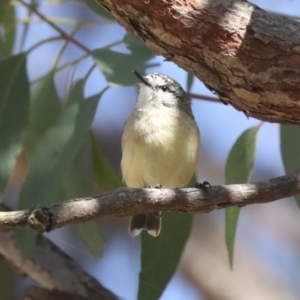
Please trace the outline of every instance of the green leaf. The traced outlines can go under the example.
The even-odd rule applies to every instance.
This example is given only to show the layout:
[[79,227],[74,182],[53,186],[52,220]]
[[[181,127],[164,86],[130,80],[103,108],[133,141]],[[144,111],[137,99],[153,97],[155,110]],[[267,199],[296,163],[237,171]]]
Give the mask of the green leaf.
[[25,128],[27,126],[29,101],[29,85],[26,70],[26,56],[23,54],[11,57],[0,62],[0,89],[1,93],[0,106],[0,185],[0,196],[1,198],[15,165],[17,156],[20,154],[23,145]]
[[104,241],[103,237],[100,230],[99,223],[94,221],[95,222],[90,222],[82,223],[77,225],[78,229],[86,244],[91,251],[95,258],[98,259],[103,255]]
[[[14,43],[15,39],[16,24],[15,17],[15,7],[13,6],[13,2],[9,0],[2,0],[4,1],[0,1],[0,28],[3,27],[3,28],[4,29],[0,30],[0,59],[3,58],[10,56],[13,50]],[[3,34],[1,34],[2,30]]]
[[187,92],[190,92],[193,84],[194,82],[195,77],[192,73],[188,72],[187,75]]
[[[226,184],[232,184],[247,183],[250,179],[255,157],[257,138],[257,133],[260,126],[255,126],[243,132],[234,145],[231,150],[226,163],[225,174],[225,180]],[[229,262],[232,269],[233,265],[234,245],[235,237],[240,208],[236,207],[231,207],[226,209],[226,241],[227,249],[229,257]]]
[[240,208],[238,207],[228,207],[230,208],[226,208],[226,224],[225,235],[226,245],[229,259],[229,263],[232,270],[233,267],[234,249],[235,238],[240,210]]
[[[81,148],[73,161],[71,166],[68,171],[66,175],[64,176],[61,188],[61,195],[63,195],[63,200],[82,197],[90,196],[92,192],[93,182],[93,168],[92,153],[90,136],[88,135],[85,140]],[[77,226],[81,237],[96,259],[101,257],[103,252],[104,241],[100,230],[98,222],[87,222],[89,223],[78,224]]]
[[103,7],[94,0],[86,0],[84,1],[91,10],[102,17],[109,20],[115,21],[115,19],[111,13],[110,13]]
[[17,248],[20,250],[22,258],[25,260],[26,259],[30,256],[34,247],[38,233],[28,228],[18,228],[16,232],[16,238]]
[[108,191],[119,187],[123,185],[122,181],[108,162],[100,149],[94,136],[92,132],[90,136],[91,137],[91,141],[93,157],[94,175],[94,181],[102,188]]
[[155,238],[144,232],[142,234],[142,255],[141,259],[142,269],[140,274],[138,298],[140,300],[158,300],[175,271],[177,267],[190,232],[193,218],[193,214],[181,213],[164,213],[162,219],[162,229],[160,235]]
[[63,191],[66,198],[64,200],[89,196],[91,195],[93,188],[93,169],[92,152],[90,139],[88,134],[85,138],[83,143],[71,165],[63,179],[62,186]]
[[101,94],[95,95],[84,100],[83,91],[83,82],[79,81],[71,90],[68,104],[58,119],[54,121],[53,125],[49,127],[43,136],[39,141],[30,158],[26,180],[21,191],[19,207],[22,209],[29,207],[35,203],[44,204],[48,203],[54,200],[55,194],[57,193],[63,178],[66,173],[88,134]]
[[[169,281],[176,270],[186,243],[188,239],[191,230],[193,219],[193,214],[184,214],[164,213],[162,219],[162,229],[160,234],[158,237],[154,238],[144,231],[142,234],[142,244],[141,267],[141,271],[139,279],[139,286],[138,299],[143,300],[159,299]],[[196,175],[194,174],[187,186],[190,187],[194,187],[196,182]]]
[[195,186],[197,182],[196,173],[194,173],[194,174],[190,180],[187,186],[188,187],[195,187]]
[[[282,124],[280,128],[281,144],[281,153],[284,166],[286,173],[290,173],[294,171],[300,167],[300,126],[296,125],[284,125]],[[295,199],[298,206],[300,209],[300,195],[296,195]]]
[[57,119],[62,111],[62,107],[59,100],[54,83],[54,73],[51,72],[45,77],[41,80],[37,86],[33,91],[31,97],[30,109],[29,114],[29,122],[28,133],[26,139],[26,148],[29,153],[31,153],[39,139],[43,136],[47,129],[53,124],[55,119]]
[[236,184],[245,183],[249,182],[251,175],[255,157],[257,137],[259,126],[255,126],[246,130],[242,134],[238,139],[232,148],[230,152],[226,163],[225,176],[225,180],[226,184]]
[[99,49],[93,51],[93,56],[99,68],[103,73],[106,78],[107,82],[111,85],[128,86],[135,84],[137,80],[135,76],[132,73],[133,69],[135,69],[142,73],[143,73],[148,65],[147,64],[144,58],[139,58],[133,54],[126,54],[114,51],[107,49]]
[[146,60],[148,60],[154,57],[155,56],[151,50],[146,46],[144,42],[134,36],[130,33],[126,33],[123,39],[123,41],[124,43],[131,52],[132,56],[133,54],[137,60],[142,62]]

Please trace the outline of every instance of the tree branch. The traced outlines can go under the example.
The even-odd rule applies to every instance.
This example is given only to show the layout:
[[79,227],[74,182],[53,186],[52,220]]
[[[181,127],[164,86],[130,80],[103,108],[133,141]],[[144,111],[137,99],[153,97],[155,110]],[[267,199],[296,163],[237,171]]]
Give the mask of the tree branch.
[[138,189],[120,188],[108,193],[93,197],[76,199],[57,204],[50,206],[36,206],[29,210],[10,212],[0,212],[0,228],[11,228],[30,227],[39,232],[50,231],[69,224],[80,223],[93,220],[102,217],[116,217],[129,216],[141,213],[157,211],[204,213],[217,209],[225,208],[231,206],[242,206],[259,203],[265,203],[270,202],[300,193],[300,169],[291,174],[272,179],[268,181],[246,184],[239,184],[220,186],[214,186],[201,189],[194,188],[178,189]]
[[[81,298],[93,300],[103,299],[104,300],[118,300],[119,298],[110,291],[101,285],[97,280],[87,273],[70,257],[49,240],[41,235],[37,236],[32,252],[30,257],[24,259],[16,245],[16,230],[0,230],[0,255],[8,261],[19,274],[28,276],[47,290],[56,290],[56,296],[65,294],[65,297],[60,299],[67,299],[66,294],[77,295],[73,299],[81,299]],[[33,293],[29,299],[34,299]],[[47,298],[41,297],[35,299],[45,299]],[[52,299],[57,299],[53,297]]]
[[135,0],[96,0],[111,12],[121,25],[138,37],[157,55],[162,55],[198,77],[210,89],[215,91],[223,102],[229,103],[239,110],[246,112],[249,117],[253,117],[266,121],[300,124],[300,25],[299,21],[267,12],[244,0],[178,0],[145,1]]

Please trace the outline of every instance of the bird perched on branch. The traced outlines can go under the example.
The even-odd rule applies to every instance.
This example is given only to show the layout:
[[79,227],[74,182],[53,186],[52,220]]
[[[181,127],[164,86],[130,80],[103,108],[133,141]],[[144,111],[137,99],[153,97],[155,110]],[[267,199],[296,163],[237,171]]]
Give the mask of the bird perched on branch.
[[[140,81],[140,89],[136,106],[130,114],[125,124],[122,139],[122,154],[121,167],[124,181],[128,187],[135,188],[146,188],[155,186],[169,188],[177,188],[184,187],[189,181],[194,174],[199,155],[200,147],[200,134],[191,109],[191,100],[179,84],[171,78],[163,74],[155,73],[143,77],[138,72],[134,71],[134,73]],[[161,212],[151,212],[151,213],[135,215],[131,219],[129,226],[129,233],[133,236],[140,234],[142,230],[147,230],[149,234],[155,237],[159,235],[161,230]]]

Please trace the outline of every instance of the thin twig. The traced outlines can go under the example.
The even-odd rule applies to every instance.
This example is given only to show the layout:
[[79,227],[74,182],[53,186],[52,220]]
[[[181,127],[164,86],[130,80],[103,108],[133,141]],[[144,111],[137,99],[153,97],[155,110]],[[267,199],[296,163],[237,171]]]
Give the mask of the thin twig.
[[86,74],[84,78],[85,78],[85,81],[87,81],[89,77],[95,68],[96,67],[96,63],[94,63],[90,68]]
[[205,95],[190,93],[187,94],[191,97],[191,98],[199,100],[203,100],[213,102],[218,103],[222,102],[218,99],[220,98]]
[[63,38],[60,36],[55,36],[57,37],[53,37],[42,40],[35,44],[30,48],[27,51],[27,53],[29,53],[36,49],[38,47],[46,43],[56,41],[61,41]]
[[75,39],[71,37],[58,26],[42,14],[33,6],[29,4],[22,0],[18,0],[19,2],[29,10],[36,14],[38,17],[44,21],[59,33],[65,39],[71,42],[77,46],[85,52],[91,55],[92,53],[92,51],[88,48]]

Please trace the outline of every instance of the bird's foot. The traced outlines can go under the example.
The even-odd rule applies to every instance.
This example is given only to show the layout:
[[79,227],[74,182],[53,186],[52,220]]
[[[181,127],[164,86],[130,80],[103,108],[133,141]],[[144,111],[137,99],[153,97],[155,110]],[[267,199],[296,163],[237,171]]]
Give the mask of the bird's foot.
[[148,188],[154,189],[152,188],[163,190],[164,189],[163,185],[159,184],[158,184],[154,187],[151,185],[148,186]]
[[195,187],[201,189],[206,190],[208,190],[206,189],[211,187],[211,184],[207,181],[202,182],[204,183],[197,183],[196,182]]
[[164,189],[163,185],[159,184],[158,183],[155,187],[155,189],[158,189],[163,190]]

